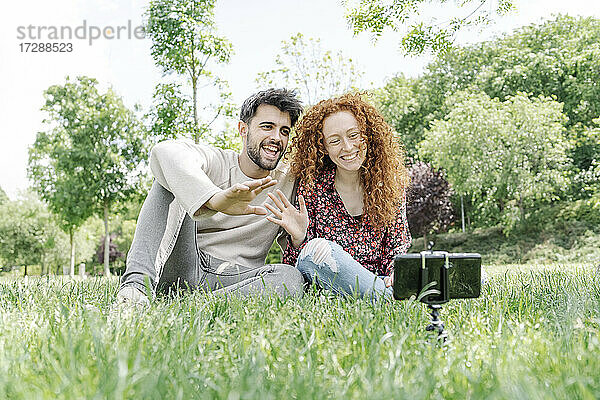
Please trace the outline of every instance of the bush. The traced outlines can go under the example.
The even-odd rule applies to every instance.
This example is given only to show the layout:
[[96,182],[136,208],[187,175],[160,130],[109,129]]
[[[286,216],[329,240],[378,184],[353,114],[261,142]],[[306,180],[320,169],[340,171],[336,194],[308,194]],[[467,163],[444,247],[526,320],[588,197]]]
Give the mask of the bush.
[[[517,225],[508,233],[503,225],[487,228],[479,228],[467,233],[452,233],[435,235],[429,238],[435,242],[435,249],[453,252],[479,252],[486,264],[534,262],[540,263],[557,262],[587,262],[598,263],[600,259],[600,249],[597,244],[600,240],[600,195],[593,198],[572,202],[565,202],[540,206],[531,212],[525,222]],[[423,248],[423,239],[414,239],[410,252],[417,252]]]
[[570,203],[558,212],[557,215],[558,220],[566,221],[569,220],[574,220],[586,223],[597,228],[600,228],[600,193],[599,193],[588,199],[575,201]]
[[443,232],[452,224],[455,219],[451,198],[453,192],[445,176],[444,172],[438,169],[434,169],[430,164],[420,161],[413,164],[410,168],[409,173],[411,181],[411,185],[408,191],[407,200],[407,217],[411,233],[414,237],[426,235],[432,231],[437,232]]
[[[115,242],[116,234],[110,234],[109,249],[109,263],[113,264],[119,259],[123,258],[124,254],[118,248]],[[104,262],[104,238],[103,236],[96,252],[96,256],[98,263],[103,264]]]

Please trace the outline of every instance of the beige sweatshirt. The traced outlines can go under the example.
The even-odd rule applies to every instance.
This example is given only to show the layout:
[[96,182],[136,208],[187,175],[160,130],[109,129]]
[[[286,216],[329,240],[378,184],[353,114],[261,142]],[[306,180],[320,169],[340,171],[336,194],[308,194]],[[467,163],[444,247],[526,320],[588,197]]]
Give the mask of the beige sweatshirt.
[[[216,193],[232,186],[252,179],[244,174],[239,167],[238,154],[232,150],[224,150],[204,145],[199,145],[187,140],[168,140],[155,145],[150,153],[150,166],[153,174],[159,183],[173,194],[176,200],[197,223],[197,238],[198,248],[216,258],[251,267],[262,266],[269,249],[279,230],[279,226],[268,221],[265,216],[252,215],[234,216],[208,210],[194,217],[194,213]],[[276,185],[264,191],[252,201],[251,205],[261,205],[268,200],[267,193],[279,189],[290,199],[293,188],[293,180],[287,173],[287,165],[280,162],[276,169],[269,174],[278,181]]]

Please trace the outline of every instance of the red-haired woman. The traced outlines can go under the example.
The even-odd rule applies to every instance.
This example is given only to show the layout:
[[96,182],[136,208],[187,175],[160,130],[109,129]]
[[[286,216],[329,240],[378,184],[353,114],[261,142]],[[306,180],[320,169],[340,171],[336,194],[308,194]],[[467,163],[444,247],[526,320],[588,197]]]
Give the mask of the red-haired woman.
[[294,206],[280,193],[269,195],[274,204],[265,205],[274,214],[266,218],[287,230],[287,247],[284,251],[283,262],[297,267],[308,281],[340,294],[357,294],[362,297],[372,295],[376,298],[392,295],[393,259],[396,254],[405,253],[411,242],[406,216],[405,194],[409,179],[402,152],[392,130],[378,111],[358,94],[347,94],[340,97],[322,101],[309,109],[298,123],[289,153],[291,173],[298,179],[298,194]]

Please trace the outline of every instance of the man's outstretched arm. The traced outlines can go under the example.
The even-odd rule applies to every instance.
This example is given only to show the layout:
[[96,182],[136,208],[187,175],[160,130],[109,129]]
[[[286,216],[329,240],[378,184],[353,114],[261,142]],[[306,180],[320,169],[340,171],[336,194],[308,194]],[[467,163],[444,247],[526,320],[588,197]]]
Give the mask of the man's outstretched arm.
[[222,190],[208,177],[212,167],[217,169],[222,163],[217,152],[213,149],[206,146],[198,146],[182,140],[169,140],[155,144],[150,153],[149,163],[152,172],[158,183],[174,195],[177,200],[191,216],[215,194]]
[[185,141],[170,140],[154,145],[150,155],[150,165],[153,175],[162,186],[174,195],[178,201],[190,215],[197,217],[204,212],[210,210],[232,215],[256,214],[261,215],[267,215],[265,208],[250,205],[251,201],[266,188],[276,185],[277,181],[269,177],[244,182],[223,190],[216,186],[209,176],[212,168],[226,168],[222,155],[216,150],[207,146],[194,145]]

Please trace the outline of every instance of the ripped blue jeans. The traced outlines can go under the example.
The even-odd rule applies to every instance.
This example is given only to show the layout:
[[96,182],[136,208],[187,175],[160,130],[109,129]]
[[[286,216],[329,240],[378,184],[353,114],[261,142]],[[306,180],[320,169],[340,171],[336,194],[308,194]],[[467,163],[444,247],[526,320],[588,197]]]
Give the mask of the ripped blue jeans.
[[393,295],[393,289],[385,286],[383,279],[374,274],[359,263],[337,243],[321,238],[316,238],[309,241],[301,251],[296,264],[298,269],[309,283],[314,283],[318,286],[331,291],[339,295],[348,295],[371,299],[377,302],[381,297],[391,299]]

